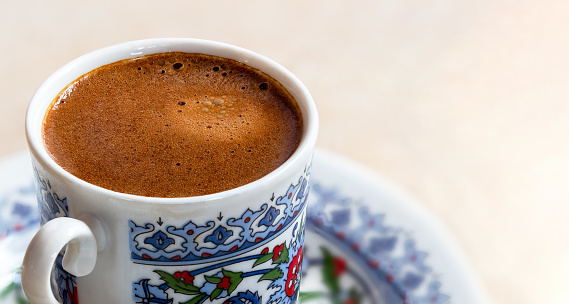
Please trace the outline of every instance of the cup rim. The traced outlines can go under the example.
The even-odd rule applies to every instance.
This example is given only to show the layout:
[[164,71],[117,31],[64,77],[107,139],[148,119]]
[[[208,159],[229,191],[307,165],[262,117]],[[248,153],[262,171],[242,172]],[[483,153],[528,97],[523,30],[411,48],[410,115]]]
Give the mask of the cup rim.
[[[125,201],[160,204],[183,204],[221,200],[244,193],[248,193],[259,187],[264,187],[287,170],[294,169],[299,163],[311,157],[318,133],[318,117],[315,103],[307,88],[295,75],[278,63],[262,55],[240,47],[224,43],[209,40],[190,38],[155,38],[125,42],[105,47],[85,54],[69,62],[48,77],[40,86],[32,98],[27,110],[25,128],[29,148],[34,158],[52,175],[60,179],[67,180],[90,191],[99,192]],[[295,98],[301,110],[303,121],[303,128],[301,140],[297,148],[291,156],[276,169],[259,179],[239,187],[216,193],[198,196],[169,198],[161,197],[150,197],[124,193],[111,190],[86,182],[63,169],[49,155],[43,144],[41,133],[43,118],[54,98],[53,93],[47,94],[56,85],[57,94],[70,83],[82,75],[100,66],[121,60],[154,53],[171,52],[175,51],[201,53],[233,59],[254,67],[266,73],[280,82]],[[68,74],[79,74],[70,81],[61,80]]]

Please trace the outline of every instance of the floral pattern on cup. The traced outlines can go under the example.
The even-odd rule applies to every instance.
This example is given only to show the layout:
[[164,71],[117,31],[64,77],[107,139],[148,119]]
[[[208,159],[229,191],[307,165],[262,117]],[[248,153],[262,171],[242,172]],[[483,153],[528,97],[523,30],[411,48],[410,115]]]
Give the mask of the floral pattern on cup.
[[[303,252],[304,232],[304,218],[295,223],[290,242],[255,250],[246,255],[197,268],[186,270],[180,268],[174,271],[154,270],[159,278],[154,284],[150,284],[150,279],[145,278],[133,283],[133,300],[137,303],[191,303],[195,304],[208,303],[295,303],[298,296]],[[272,290],[271,296],[265,299],[256,292],[248,290],[246,286],[257,286],[264,283],[267,290]]]
[[[178,225],[163,222],[161,217],[152,222],[137,223],[134,219],[129,221],[129,232],[131,255],[131,261],[138,264],[156,266],[152,270],[153,275],[141,278],[133,283],[133,300],[137,303],[187,303],[191,304],[212,303],[295,303],[298,296],[301,274],[306,213],[306,206],[310,185],[310,166],[307,166],[304,173],[295,184],[291,184],[285,193],[278,197],[274,194],[256,210],[249,208],[236,217],[225,216],[222,211],[216,218],[200,222],[190,220]],[[256,290],[268,290],[264,294]]]
[[[58,217],[69,217],[69,209],[67,201],[67,198],[61,196],[53,191],[49,180],[43,178],[38,174],[38,170],[34,168],[34,173],[40,220],[42,225],[51,220]],[[62,249],[55,262],[53,275],[56,293],[59,297],[63,304],[79,304],[78,298],[76,277],[65,271],[62,265],[62,260],[65,250],[66,249]]]
[[273,195],[259,210],[246,209],[239,217],[225,219],[222,211],[217,218],[198,223],[190,220],[180,225],[165,224],[160,216],[155,222],[145,222],[140,224],[133,220],[129,221],[130,233],[131,260],[135,263],[157,265],[185,265],[219,260],[238,255],[244,251],[261,246],[269,242],[289,227],[295,223],[301,212],[305,209],[309,188],[308,172],[306,176],[300,177],[296,185],[290,185],[286,194],[277,198]]

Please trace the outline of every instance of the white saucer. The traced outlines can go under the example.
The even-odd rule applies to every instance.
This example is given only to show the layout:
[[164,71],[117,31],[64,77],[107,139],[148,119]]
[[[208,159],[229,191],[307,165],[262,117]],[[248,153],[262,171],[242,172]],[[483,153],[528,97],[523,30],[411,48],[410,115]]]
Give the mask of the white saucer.
[[[317,150],[314,157],[305,241],[301,301],[308,304],[315,303],[442,304],[479,304],[488,303],[485,294],[449,235],[434,218],[400,189],[364,167],[330,152]],[[0,161],[0,262],[0,304],[26,303],[20,287],[18,270],[27,244],[40,225],[29,155],[25,152]]]

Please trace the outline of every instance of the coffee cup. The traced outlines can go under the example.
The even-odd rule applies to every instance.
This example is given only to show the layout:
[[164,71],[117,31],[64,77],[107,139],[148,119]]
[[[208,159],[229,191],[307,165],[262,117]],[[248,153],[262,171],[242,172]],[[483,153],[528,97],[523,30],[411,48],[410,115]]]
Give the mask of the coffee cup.
[[[242,48],[211,41],[179,38],[175,39],[152,39],[123,43],[89,53],[69,63],[57,71],[44,82],[33,97],[26,118],[26,133],[31,153],[42,225],[26,252],[22,269],[22,286],[31,303],[241,303],[294,303],[298,297],[301,272],[306,204],[310,186],[311,161],[318,129],[318,118],[314,102],[305,86],[290,72],[270,59]],[[300,142],[290,157],[281,165],[263,177],[238,187],[211,194],[188,197],[150,197],[113,191],[85,181],[68,172],[50,157],[42,138],[42,123],[53,101],[64,88],[82,75],[107,64],[144,55],[169,52],[201,53],[238,61],[261,71],[278,81],[296,100],[303,121]]]

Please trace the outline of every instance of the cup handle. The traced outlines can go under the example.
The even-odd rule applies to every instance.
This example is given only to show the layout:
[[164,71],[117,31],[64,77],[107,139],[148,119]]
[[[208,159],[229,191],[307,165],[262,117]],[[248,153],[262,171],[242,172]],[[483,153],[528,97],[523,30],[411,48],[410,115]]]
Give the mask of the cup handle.
[[94,268],[96,262],[97,252],[97,243],[94,235],[90,228],[82,221],[76,219],[65,217],[60,217],[52,220],[43,225],[33,238],[28,248],[24,257],[21,275],[22,286],[29,301],[33,304],[59,304],[53,294],[51,287],[51,273],[57,257],[63,247],[67,245],[67,248],[62,263],[64,269],[71,274],[77,276],[84,276],[90,273]]

